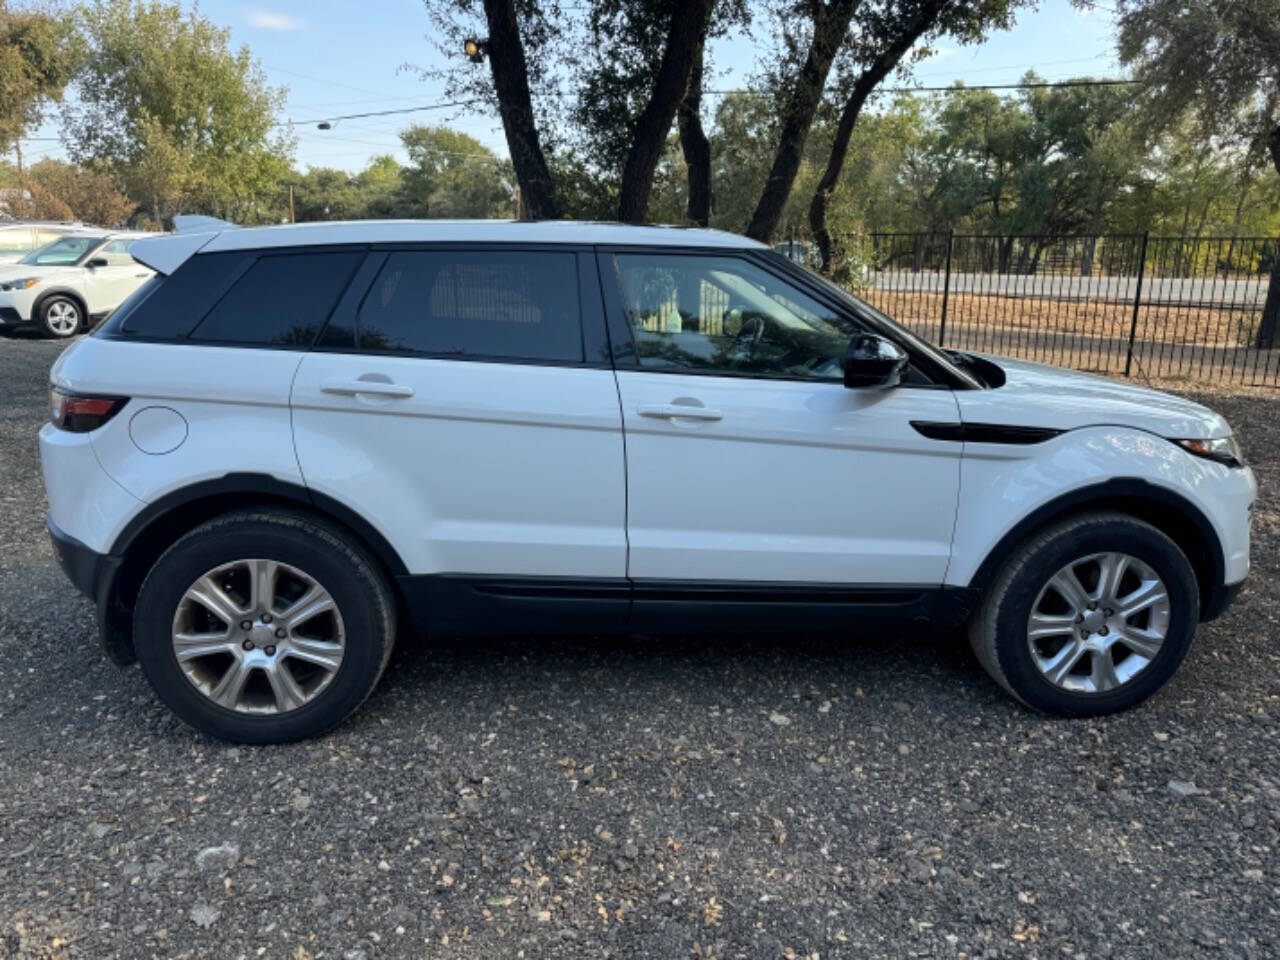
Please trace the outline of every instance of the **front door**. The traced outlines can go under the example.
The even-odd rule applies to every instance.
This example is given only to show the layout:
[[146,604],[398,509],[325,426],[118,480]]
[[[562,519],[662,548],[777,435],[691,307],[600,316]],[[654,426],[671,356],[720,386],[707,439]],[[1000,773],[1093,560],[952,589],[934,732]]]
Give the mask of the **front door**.
[[90,256],[89,260],[106,260],[106,265],[85,267],[85,281],[86,297],[90,314],[95,315],[105,314],[114,309],[153,273],[150,269],[134,260],[127,250],[128,240],[116,240],[106,244]]
[[961,445],[927,439],[910,421],[959,422],[952,391],[919,381],[891,389],[845,389],[839,361],[851,335],[862,328],[856,317],[818,301],[763,264],[743,255],[620,252],[601,254],[601,268],[615,332],[629,328],[636,361],[617,370],[627,449],[629,572],[640,591],[650,581],[683,581],[687,584],[813,584],[858,587],[941,585],[948,565],[958,492]]

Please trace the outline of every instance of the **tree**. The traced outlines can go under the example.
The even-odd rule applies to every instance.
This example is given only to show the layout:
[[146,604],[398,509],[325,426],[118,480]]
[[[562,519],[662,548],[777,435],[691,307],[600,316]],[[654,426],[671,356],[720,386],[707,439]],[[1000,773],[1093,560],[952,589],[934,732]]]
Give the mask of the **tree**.
[[498,107],[519,186],[521,215],[533,219],[558,217],[553,183],[542,149],[533,109],[525,54],[514,0],[484,0],[484,10],[488,28],[488,55]]
[[[1280,0],[1201,0],[1192,4],[1179,0],[1117,0],[1120,61],[1131,67],[1146,89],[1149,107],[1146,114],[1151,123],[1170,122],[1192,109],[1208,135],[1238,140],[1251,152],[1267,152],[1276,171],[1280,174]],[[1280,324],[1280,256],[1272,268],[1267,298],[1254,343],[1260,348],[1274,347]]]
[[685,96],[696,57],[702,46],[714,0],[681,0],[669,16],[664,50],[647,104],[636,120],[632,131],[630,147],[623,169],[620,191],[618,219],[624,222],[644,222],[654,175],[678,109]]
[[[0,153],[19,145],[21,138],[29,127],[38,124],[48,100],[61,100],[63,90],[74,74],[80,55],[80,48],[72,25],[67,19],[31,11],[17,12],[10,10],[4,0],[0,0]],[[20,148],[17,154],[19,178],[22,174]]]
[[[799,170],[807,136],[822,97],[831,67],[844,40],[860,0],[788,0],[783,7],[783,13],[796,21],[806,16],[809,41],[800,68],[784,80],[791,93],[785,99],[774,158],[761,195],[746,230],[748,236],[767,243],[776,230]],[[798,40],[788,33],[783,36],[792,61],[801,49]]]
[[137,206],[123,192],[116,181],[107,173],[78,166],[57,159],[47,158],[30,167],[29,180],[65,206],[68,212],[64,216],[107,227],[113,227],[125,222]]
[[507,165],[472,136],[446,128],[415,125],[402,132],[400,138],[409,154],[411,164],[399,173],[403,205],[413,212],[409,215],[431,217],[483,218],[509,214],[512,200],[510,187],[505,176]]
[[240,221],[259,219],[262,198],[276,194],[293,148],[289,138],[275,131],[275,116],[284,103],[284,89],[268,87],[262,72],[245,47],[234,53],[228,49],[228,31],[217,28],[194,11],[185,16],[177,4],[136,0],[99,0],[81,12],[89,48],[75,109],[63,112],[66,136],[72,159],[118,176],[157,224],[168,222],[175,213],[196,210]]
[[949,35],[965,43],[980,41],[990,26],[1009,26],[1012,0],[885,0],[879,4],[863,3],[855,17],[855,37],[848,47],[853,64],[848,92],[836,128],[827,165],[810,204],[810,225],[819,248],[824,269],[829,269],[832,261],[832,243],[826,220],[828,206],[846,158],[853,129],[868,99],[884,79],[895,70],[921,39],[931,35]]

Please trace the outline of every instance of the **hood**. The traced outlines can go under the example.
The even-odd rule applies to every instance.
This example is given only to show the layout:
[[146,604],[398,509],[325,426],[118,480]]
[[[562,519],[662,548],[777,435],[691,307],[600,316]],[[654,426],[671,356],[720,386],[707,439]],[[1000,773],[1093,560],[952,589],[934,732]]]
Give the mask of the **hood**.
[[1228,436],[1231,431],[1225,418],[1198,403],[1152,389],[1097,376],[1036,363],[993,356],[984,358],[1002,368],[1007,382],[996,388],[959,391],[955,394],[963,421],[1068,430],[1088,426],[1119,425],[1140,429],[1171,439],[1210,439]]
[[73,266],[57,265],[35,265],[12,262],[0,264],[0,282],[25,277],[45,277],[78,270],[79,268]]

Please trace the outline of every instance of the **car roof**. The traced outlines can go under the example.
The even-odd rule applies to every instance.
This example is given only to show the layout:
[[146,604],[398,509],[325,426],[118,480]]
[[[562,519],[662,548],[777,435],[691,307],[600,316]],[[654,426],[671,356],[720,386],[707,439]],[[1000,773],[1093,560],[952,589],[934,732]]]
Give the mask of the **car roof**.
[[706,248],[767,249],[765,245],[735,234],[703,228],[639,225],[585,221],[417,220],[331,221],[261,227],[240,228],[210,220],[200,223],[200,230],[207,224],[208,231],[145,238],[130,245],[130,252],[137,260],[167,275],[196,253],[341,244],[398,243],[531,243],[535,244],[681,246]]

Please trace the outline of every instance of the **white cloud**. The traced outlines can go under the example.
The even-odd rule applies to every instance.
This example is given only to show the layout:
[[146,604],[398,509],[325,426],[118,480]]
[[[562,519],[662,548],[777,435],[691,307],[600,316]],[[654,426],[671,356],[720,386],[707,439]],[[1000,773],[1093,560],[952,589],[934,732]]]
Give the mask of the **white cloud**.
[[250,25],[260,29],[282,31],[296,31],[304,29],[306,25],[306,21],[290,14],[259,8],[250,8],[246,13],[246,19]]

